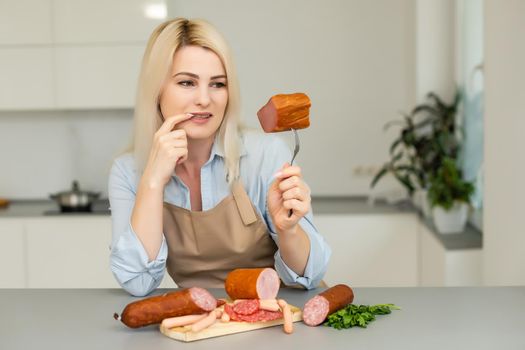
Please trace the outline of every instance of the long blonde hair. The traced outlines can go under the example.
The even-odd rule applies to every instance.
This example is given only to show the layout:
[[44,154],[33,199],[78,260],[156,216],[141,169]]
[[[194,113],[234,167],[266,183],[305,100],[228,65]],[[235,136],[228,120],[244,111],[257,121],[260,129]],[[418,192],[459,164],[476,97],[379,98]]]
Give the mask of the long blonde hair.
[[227,75],[228,100],[223,121],[218,131],[218,145],[224,153],[224,158],[226,169],[226,176],[230,185],[239,175],[240,141],[240,96],[239,85],[230,48],[220,33],[209,23],[201,19],[193,19],[178,18],[161,23],[153,32],[150,37],[143,57],[137,92],[134,116],[134,128],[131,149],[134,154],[139,174],[143,172],[147,162],[155,133],[162,124],[163,120],[159,107],[159,99],[164,81],[169,76],[172,66],[174,54],[179,49],[185,46],[194,45],[209,49],[215,53],[221,60]]

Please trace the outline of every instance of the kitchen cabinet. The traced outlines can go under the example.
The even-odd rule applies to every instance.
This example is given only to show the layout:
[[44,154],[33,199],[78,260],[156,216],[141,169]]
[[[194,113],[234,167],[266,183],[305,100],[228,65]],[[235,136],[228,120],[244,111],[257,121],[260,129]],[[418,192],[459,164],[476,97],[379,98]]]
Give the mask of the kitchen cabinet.
[[140,65],[149,35],[164,18],[146,15],[149,7],[155,6],[162,11],[165,1],[157,0],[117,0],[109,2],[100,0],[53,0],[3,0],[0,4],[0,71],[0,110],[94,109],[123,108],[133,108]]
[[420,286],[477,286],[482,285],[482,249],[469,249],[447,250],[438,240],[435,233],[430,230],[425,224],[421,223],[419,227],[420,233],[420,250],[421,254],[420,269]]
[[52,25],[51,8],[52,0],[2,0],[0,3],[0,45],[48,45],[52,43]]
[[26,287],[26,255],[24,229],[23,223],[19,220],[15,219],[2,219],[0,222],[0,264],[2,271],[0,281],[0,288],[22,288]]
[[53,12],[54,24],[54,39],[56,44],[86,44],[109,43],[145,43],[151,32],[162,20],[146,15],[149,9],[155,8],[159,10],[166,6],[164,0],[114,0],[110,1],[102,0],[54,0]]
[[8,48],[0,46],[0,109],[9,110],[40,109],[48,109],[55,106],[54,86],[54,53],[52,48],[48,47],[12,47]]
[[135,94],[142,56],[144,48],[142,45],[113,45],[115,46],[91,47],[57,47],[56,52],[56,63],[57,67],[56,82],[57,105],[59,108],[72,109],[105,108],[128,108],[134,105]]
[[359,287],[418,286],[417,217],[413,214],[366,214],[364,215],[316,215],[315,224],[332,249],[332,256],[324,280],[329,286],[344,281],[349,281],[352,286]]
[[109,246],[111,238],[111,220],[109,216],[85,217],[81,216],[32,218],[25,221],[25,227],[27,243],[27,286],[31,288],[82,288],[119,287],[112,275],[109,266]]

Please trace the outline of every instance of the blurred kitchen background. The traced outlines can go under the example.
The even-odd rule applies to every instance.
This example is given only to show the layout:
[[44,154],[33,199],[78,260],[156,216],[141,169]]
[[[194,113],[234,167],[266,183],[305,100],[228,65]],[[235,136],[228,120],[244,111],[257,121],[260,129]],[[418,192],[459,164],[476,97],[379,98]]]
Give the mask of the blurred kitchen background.
[[[298,159],[319,209],[318,226],[335,249],[327,282],[337,282],[343,272],[350,273],[349,281],[361,286],[474,285],[525,285],[525,233],[523,221],[525,190],[524,122],[525,100],[525,2],[520,0],[220,0],[0,0],[0,196],[12,203],[0,213],[0,265],[10,269],[2,287],[102,287],[115,285],[108,268],[110,220],[104,209],[97,216],[46,216],[41,213],[55,210],[48,194],[69,190],[74,179],[78,181],[82,189],[100,193],[102,199],[107,198],[107,179],[113,158],[125,150],[130,139],[136,83],[144,47],[151,31],[166,19],[180,16],[207,19],[219,28],[234,51],[241,85],[243,118],[249,127],[260,128],[255,113],[275,93],[307,92],[312,101],[310,129],[300,130],[301,148]],[[468,226],[462,234],[440,235],[430,220],[405,201],[407,191],[390,175],[371,190],[371,180],[389,158],[388,150],[399,129],[384,130],[385,124],[411,111],[431,90],[450,103],[457,87],[465,96],[458,118],[465,136],[461,166],[465,177],[476,185]],[[292,145],[292,134],[279,135]]]

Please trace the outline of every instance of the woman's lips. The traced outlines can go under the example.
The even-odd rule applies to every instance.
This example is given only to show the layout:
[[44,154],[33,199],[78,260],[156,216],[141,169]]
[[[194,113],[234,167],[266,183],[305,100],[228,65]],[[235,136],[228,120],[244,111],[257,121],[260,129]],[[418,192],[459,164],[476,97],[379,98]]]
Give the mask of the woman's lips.
[[198,113],[188,113],[192,115],[191,119],[190,117],[190,121],[191,121],[198,124],[202,124],[207,122],[210,117],[214,116],[210,113],[204,112],[200,112]]

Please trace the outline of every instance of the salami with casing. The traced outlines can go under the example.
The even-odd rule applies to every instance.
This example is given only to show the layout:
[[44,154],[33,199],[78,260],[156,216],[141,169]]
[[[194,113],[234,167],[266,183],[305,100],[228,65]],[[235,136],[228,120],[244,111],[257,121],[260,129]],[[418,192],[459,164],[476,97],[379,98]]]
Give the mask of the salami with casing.
[[342,284],[338,284],[324,291],[311,299],[304,305],[303,312],[303,322],[309,326],[316,326],[320,324],[331,314],[345,307],[346,305],[351,304],[354,298],[353,290],[349,286]]
[[205,289],[197,287],[190,288],[143,299],[129,304],[125,307],[120,317],[115,313],[114,318],[119,319],[126,325],[131,328],[136,328],[154,324],[161,323],[163,319],[181,316],[206,313],[214,310],[217,306],[217,300]]

